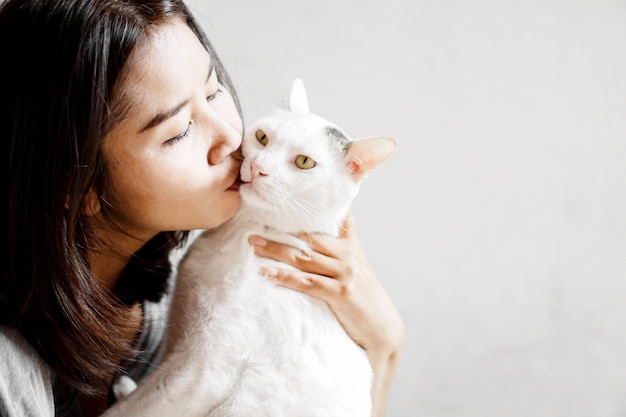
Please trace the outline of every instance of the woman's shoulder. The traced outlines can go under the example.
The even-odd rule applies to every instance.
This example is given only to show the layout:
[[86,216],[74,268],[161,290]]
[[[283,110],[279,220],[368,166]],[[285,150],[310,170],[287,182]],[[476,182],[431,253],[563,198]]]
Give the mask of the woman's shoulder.
[[16,416],[54,416],[54,404],[50,370],[34,349],[18,331],[6,326],[0,325],[0,415],[9,417]]

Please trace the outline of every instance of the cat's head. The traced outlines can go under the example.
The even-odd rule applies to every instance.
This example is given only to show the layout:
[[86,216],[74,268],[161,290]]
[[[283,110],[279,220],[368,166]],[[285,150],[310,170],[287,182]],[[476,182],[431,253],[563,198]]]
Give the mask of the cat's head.
[[371,171],[391,156],[397,145],[396,139],[388,137],[373,137],[353,141],[337,126],[317,115],[310,113],[307,95],[302,80],[296,79],[293,83],[289,96],[288,104],[272,115],[258,120],[249,128],[244,136],[242,147],[244,159],[241,169],[242,184],[240,191],[245,206],[256,208],[264,223],[286,232],[318,232],[335,233],[359,189],[361,183]]

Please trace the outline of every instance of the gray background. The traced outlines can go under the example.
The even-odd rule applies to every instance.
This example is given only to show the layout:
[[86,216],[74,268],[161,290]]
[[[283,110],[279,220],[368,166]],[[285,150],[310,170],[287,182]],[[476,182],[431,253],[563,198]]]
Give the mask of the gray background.
[[353,137],[383,134],[399,139],[399,151],[366,181],[354,206],[359,235],[378,273],[406,321],[406,347],[388,406],[388,416],[509,416],[626,417],[626,1],[529,0],[442,1],[426,0],[399,1],[279,0],[254,1],[198,0],[190,2],[230,70],[243,103],[247,124],[272,110],[295,76],[304,78],[313,111],[342,126]]

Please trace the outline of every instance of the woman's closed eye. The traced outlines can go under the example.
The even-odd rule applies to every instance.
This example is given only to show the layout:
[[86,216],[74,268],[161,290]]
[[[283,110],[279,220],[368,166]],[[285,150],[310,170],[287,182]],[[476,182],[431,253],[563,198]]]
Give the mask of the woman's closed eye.
[[[183,132],[169,139],[164,142],[165,145],[171,145],[183,139],[188,137],[190,135],[191,129],[193,123],[190,121],[186,130]],[[219,87],[214,93],[206,97],[206,101],[209,102],[213,101],[217,97],[224,91]]]
[[185,131],[165,141],[164,144],[169,146],[189,136],[191,131],[192,122],[190,121]]
[[224,91],[220,88],[218,88],[214,93],[206,97],[206,101],[209,102],[213,101],[219,94],[223,92]]

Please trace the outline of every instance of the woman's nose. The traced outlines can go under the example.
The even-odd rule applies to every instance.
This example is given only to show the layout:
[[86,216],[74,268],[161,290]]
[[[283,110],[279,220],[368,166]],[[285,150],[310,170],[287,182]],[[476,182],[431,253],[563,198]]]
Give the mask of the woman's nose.
[[207,129],[207,133],[205,133],[211,137],[207,158],[210,165],[217,165],[239,148],[242,138],[242,133],[226,120],[220,119],[218,115],[214,115],[213,121]]

